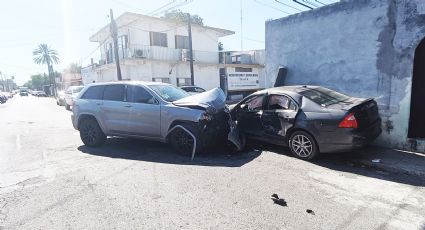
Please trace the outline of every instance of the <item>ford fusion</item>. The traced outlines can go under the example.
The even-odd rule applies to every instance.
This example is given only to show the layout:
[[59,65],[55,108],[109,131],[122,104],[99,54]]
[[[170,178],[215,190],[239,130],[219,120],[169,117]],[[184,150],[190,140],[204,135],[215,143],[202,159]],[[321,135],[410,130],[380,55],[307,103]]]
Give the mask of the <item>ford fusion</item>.
[[241,132],[247,139],[253,139],[289,147],[293,155],[301,159],[310,160],[317,157],[319,153],[332,152],[339,152],[362,147],[376,139],[381,134],[381,119],[378,113],[378,107],[375,99],[364,99],[351,97],[323,87],[313,86],[286,86],[262,90],[250,95],[236,105],[231,106],[231,113]]

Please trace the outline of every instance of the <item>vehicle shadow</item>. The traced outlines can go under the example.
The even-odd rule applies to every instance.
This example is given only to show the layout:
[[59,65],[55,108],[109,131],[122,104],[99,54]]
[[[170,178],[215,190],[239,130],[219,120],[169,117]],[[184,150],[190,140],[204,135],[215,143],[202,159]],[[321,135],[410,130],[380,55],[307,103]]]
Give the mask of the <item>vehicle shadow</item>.
[[231,154],[230,151],[223,146],[215,146],[204,151],[196,155],[193,161],[191,161],[189,156],[182,156],[175,152],[168,144],[144,140],[123,138],[113,137],[115,138],[108,138],[106,142],[102,147],[94,148],[83,145],[78,147],[78,150],[87,154],[105,157],[152,162],[168,164],[194,165],[205,166],[228,167],[240,167],[256,158],[261,154],[261,150],[249,150],[237,153]]
[[[373,178],[399,183],[415,186],[425,186],[425,178],[414,176],[383,171],[360,163],[361,160],[365,159],[364,156],[355,151],[350,151],[348,152],[337,153],[329,154],[321,154],[317,159],[310,162],[310,163],[332,170],[350,173]],[[273,152],[277,154],[284,155],[295,158],[292,154],[289,148],[280,146],[270,145],[262,143],[256,142],[251,142],[249,146],[251,148],[258,149],[261,151],[266,151]]]

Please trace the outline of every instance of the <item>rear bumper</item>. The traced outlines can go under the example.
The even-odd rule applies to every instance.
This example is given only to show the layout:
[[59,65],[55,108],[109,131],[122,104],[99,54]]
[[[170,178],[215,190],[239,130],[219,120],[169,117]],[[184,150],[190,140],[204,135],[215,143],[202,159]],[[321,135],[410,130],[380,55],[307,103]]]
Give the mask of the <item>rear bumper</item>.
[[375,140],[382,132],[381,125],[381,121],[379,118],[376,122],[366,129],[359,131],[354,129],[350,129],[338,128],[337,131],[327,134],[330,135],[326,137],[326,142],[319,143],[319,148],[321,152],[331,153],[334,152],[342,152],[361,148],[369,144]]

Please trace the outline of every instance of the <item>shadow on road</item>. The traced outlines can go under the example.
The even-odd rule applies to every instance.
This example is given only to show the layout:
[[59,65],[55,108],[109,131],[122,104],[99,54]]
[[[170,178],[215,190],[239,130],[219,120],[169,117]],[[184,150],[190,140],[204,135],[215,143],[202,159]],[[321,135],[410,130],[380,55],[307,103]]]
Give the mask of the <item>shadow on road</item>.
[[[425,186],[425,179],[417,176],[413,176],[382,171],[378,169],[366,166],[359,162],[365,157],[355,151],[340,153],[328,154],[323,154],[319,156],[319,158],[310,163],[333,170],[350,173],[393,182],[416,186]],[[289,148],[285,147],[277,146],[270,145],[257,142],[250,143],[250,148],[259,149],[262,151],[268,151],[273,152],[277,154],[293,157],[291,152]]]
[[252,150],[241,152],[242,153],[231,154],[222,147],[215,147],[196,155],[193,161],[190,160],[190,157],[178,155],[168,144],[143,140],[122,138],[109,138],[102,147],[96,148],[87,147],[83,145],[77,148],[81,152],[93,155],[114,158],[134,160],[170,164],[193,165],[227,167],[239,167],[253,160],[261,154],[261,150]]

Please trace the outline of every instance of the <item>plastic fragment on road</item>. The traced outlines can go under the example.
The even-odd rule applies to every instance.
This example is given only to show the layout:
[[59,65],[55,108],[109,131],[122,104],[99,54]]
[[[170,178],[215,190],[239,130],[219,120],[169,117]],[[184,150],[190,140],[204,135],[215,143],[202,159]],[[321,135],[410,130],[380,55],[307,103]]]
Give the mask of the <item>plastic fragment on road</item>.
[[308,214],[315,215],[315,212],[313,210],[309,209],[306,210],[306,211]]
[[375,163],[381,163],[381,159],[373,159],[372,162]]
[[278,205],[286,207],[287,206],[287,202],[284,199],[280,198],[279,197],[277,194],[273,194],[272,193],[271,198],[275,204],[279,204]]

